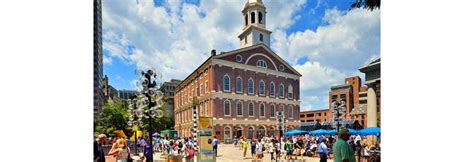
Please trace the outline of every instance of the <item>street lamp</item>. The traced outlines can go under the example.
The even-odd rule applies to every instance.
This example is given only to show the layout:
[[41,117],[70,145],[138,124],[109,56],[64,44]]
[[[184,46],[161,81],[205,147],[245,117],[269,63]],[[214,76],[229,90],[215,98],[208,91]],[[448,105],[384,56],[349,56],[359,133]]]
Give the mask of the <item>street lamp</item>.
[[335,122],[336,120],[337,126],[336,124],[337,132],[339,132],[340,126],[340,121],[343,120],[344,120],[345,112],[345,101],[341,101],[333,100],[332,104],[333,114],[333,118]]
[[[140,88],[140,92],[137,97],[133,99],[129,105],[130,111],[129,109],[130,116],[128,124],[130,126],[134,125],[138,125],[143,126],[143,122],[140,120],[144,117],[148,119],[149,125],[149,134],[150,154],[148,158],[147,156],[147,161],[153,161],[153,157],[152,128],[152,122],[153,118],[157,117],[159,118],[163,117],[163,111],[157,108],[162,106],[163,102],[162,101],[163,93],[159,90],[156,81],[162,76],[152,70],[148,70],[145,72],[141,70],[141,79],[137,82],[137,86]],[[136,135],[135,140],[136,142]],[[147,108],[147,110],[144,109]]]

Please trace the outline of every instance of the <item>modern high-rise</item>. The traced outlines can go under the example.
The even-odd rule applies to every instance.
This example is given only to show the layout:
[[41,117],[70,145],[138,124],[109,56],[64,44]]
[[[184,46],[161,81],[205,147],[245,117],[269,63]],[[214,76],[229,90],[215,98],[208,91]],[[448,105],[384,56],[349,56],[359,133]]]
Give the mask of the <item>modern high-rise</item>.
[[94,26],[93,24],[94,32],[94,38],[93,61],[93,69],[94,73],[93,76],[94,81],[93,82],[94,86],[93,90],[94,98],[94,116],[97,116],[100,112],[103,105],[105,101],[105,96],[103,92],[103,83],[102,81],[103,71],[102,38],[102,16],[101,12],[102,12],[101,0],[94,0]]

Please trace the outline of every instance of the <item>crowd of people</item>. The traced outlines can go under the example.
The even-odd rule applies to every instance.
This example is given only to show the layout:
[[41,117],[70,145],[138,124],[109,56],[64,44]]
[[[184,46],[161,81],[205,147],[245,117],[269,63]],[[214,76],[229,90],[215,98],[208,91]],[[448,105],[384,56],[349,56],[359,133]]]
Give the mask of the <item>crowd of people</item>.
[[[289,160],[294,159],[301,159],[305,156],[310,157],[319,157],[321,162],[325,162],[328,159],[334,159],[334,161],[343,161],[339,158],[350,159],[355,159],[355,155],[359,156],[361,160],[366,159],[371,155],[371,150],[374,150],[379,147],[376,145],[369,145],[367,137],[358,135],[350,135],[347,129],[342,129],[338,135],[323,135],[317,136],[303,135],[288,137],[283,137],[279,139],[275,137],[266,137],[254,139],[248,139],[242,136],[238,141],[234,139],[234,145],[242,150],[243,150],[243,159],[252,158],[256,160],[260,160],[263,159],[264,153],[269,153],[271,161],[285,159]],[[247,156],[247,150],[251,152],[250,157]],[[353,155],[350,157],[345,157],[349,155]]]
[[[197,148],[197,141],[192,137],[174,138],[160,137],[160,136],[151,138],[153,143],[153,148],[150,148],[149,141],[149,137],[138,138],[137,142],[137,146],[135,148],[135,143],[131,141],[124,138],[120,138],[116,137],[107,139],[106,134],[98,135],[96,141],[94,141],[94,161],[105,162],[105,156],[112,156],[119,162],[125,162],[130,161],[137,151],[139,158],[143,160],[149,157],[150,153],[158,152],[166,156],[176,156],[183,157],[187,159],[191,159],[195,156]],[[212,141],[213,149],[216,155],[217,153],[218,140],[215,136]],[[108,153],[104,153],[104,147],[111,142],[112,145]]]

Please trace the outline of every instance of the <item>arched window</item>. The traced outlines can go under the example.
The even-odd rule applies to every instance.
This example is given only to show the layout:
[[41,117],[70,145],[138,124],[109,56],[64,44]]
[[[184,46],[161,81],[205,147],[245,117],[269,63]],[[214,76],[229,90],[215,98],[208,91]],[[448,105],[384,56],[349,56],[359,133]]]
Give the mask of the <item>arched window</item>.
[[224,129],[224,138],[226,139],[230,139],[231,138],[230,133],[230,129],[231,128],[227,127],[225,128]]
[[288,97],[289,99],[293,99],[293,89],[292,85],[289,85],[288,90]]
[[282,105],[280,105],[280,110],[278,111],[283,112],[284,112],[284,106]]
[[258,12],[258,19],[260,24],[264,23],[263,22],[263,16],[261,12]]
[[265,128],[261,126],[261,127],[258,128],[257,133],[257,138],[263,138],[265,135]]
[[248,14],[245,14],[245,26],[249,25],[248,24]]
[[249,127],[248,130],[248,137],[246,138],[251,139],[253,138],[254,131],[254,128],[253,127]]
[[259,40],[263,42],[263,35],[261,34],[259,34]]
[[254,116],[254,105],[251,101],[248,106],[248,112],[249,116]]
[[242,116],[243,115],[243,111],[242,102],[240,101],[238,101],[236,106],[237,108],[236,107],[237,111],[237,116]]
[[282,84],[280,84],[279,89],[279,96],[280,98],[284,98],[284,85]]
[[270,108],[270,117],[275,117],[275,105],[271,105]]
[[265,84],[263,80],[260,80],[259,85],[259,95],[264,96],[265,94]]
[[251,94],[253,95],[254,93],[254,83],[252,79],[249,79],[248,82],[248,92],[246,93]]
[[223,83],[223,89],[225,92],[229,92],[230,90],[230,77],[226,74],[225,76],[224,74]]
[[273,82],[271,82],[270,85],[270,96],[275,96],[275,86]]
[[289,118],[293,118],[293,106],[291,105],[289,105],[288,112],[288,116]]
[[255,23],[255,12],[252,12],[251,15],[251,23]]
[[227,101],[224,101],[224,114],[225,116],[229,116],[231,115],[230,111],[231,113],[230,109],[231,109],[230,105],[230,101],[229,100],[225,100]]
[[267,65],[265,61],[263,60],[258,60],[256,66],[259,67],[267,68]]
[[239,77],[237,77],[236,80],[236,92],[238,93],[242,93],[242,79]]
[[264,117],[265,115],[265,105],[262,103],[261,102],[259,109],[259,115],[260,117]]

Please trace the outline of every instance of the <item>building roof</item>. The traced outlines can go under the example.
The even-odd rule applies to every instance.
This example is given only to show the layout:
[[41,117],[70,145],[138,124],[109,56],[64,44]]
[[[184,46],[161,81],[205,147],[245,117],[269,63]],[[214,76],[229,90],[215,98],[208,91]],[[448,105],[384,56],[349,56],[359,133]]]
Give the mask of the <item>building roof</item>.
[[345,84],[341,85],[331,86],[331,91],[336,90],[343,89],[347,89],[351,88],[351,85],[349,84]]
[[365,104],[358,104],[354,106],[356,107],[350,112],[350,115],[357,115],[366,114],[367,109],[367,105]]
[[364,72],[362,73],[366,73],[368,71],[379,68],[380,70],[380,66],[381,58],[379,57],[375,59],[368,64],[360,68],[359,67],[359,71]]

